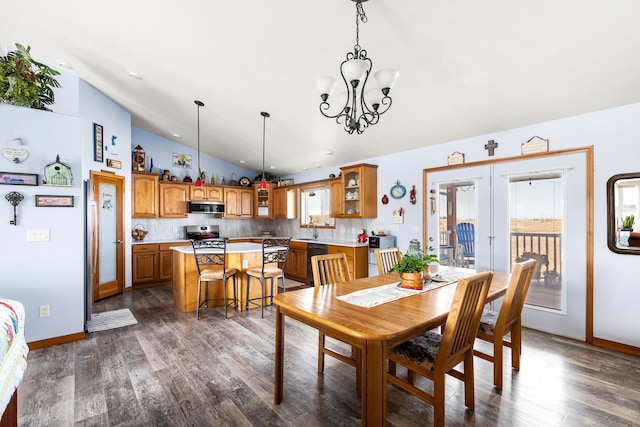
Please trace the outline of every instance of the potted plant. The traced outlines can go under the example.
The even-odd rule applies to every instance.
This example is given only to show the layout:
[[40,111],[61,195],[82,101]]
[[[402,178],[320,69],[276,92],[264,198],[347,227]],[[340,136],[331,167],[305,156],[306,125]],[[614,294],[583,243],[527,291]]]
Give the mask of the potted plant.
[[429,274],[428,269],[429,264],[434,263],[440,263],[437,255],[433,254],[426,255],[421,252],[408,252],[402,256],[401,261],[393,266],[388,272],[398,272],[401,276],[401,287],[413,289],[422,289],[423,285],[424,276]]
[[46,106],[54,104],[54,95],[53,88],[61,87],[54,77],[60,73],[41,63],[34,60],[30,54],[30,46],[25,47],[20,44],[16,43],[17,50],[8,52],[6,56],[0,56],[0,103],[6,103],[14,105],[50,111]]
[[634,226],[635,219],[634,215],[628,215],[622,220],[621,227],[621,231],[632,231]]

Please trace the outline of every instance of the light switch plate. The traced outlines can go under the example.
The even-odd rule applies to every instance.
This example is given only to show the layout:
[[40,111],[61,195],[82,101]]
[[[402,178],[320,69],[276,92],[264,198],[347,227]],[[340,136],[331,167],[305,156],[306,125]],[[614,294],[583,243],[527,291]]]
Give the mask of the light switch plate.
[[27,233],[27,242],[45,242],[50,241],[50,231],[48,230],[28,230]]

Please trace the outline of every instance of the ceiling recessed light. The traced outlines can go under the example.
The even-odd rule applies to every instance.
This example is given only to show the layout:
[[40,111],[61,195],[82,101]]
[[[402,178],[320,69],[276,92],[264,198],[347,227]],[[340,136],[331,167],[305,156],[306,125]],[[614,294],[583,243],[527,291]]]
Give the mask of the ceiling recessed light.
[[138,80],[142,80],[142,76],[135,72],[136,71],[131,70],[127,70],[127,72],[128,76],[134,79]]
[[325,154],[328,155],[332,155],[335,153],[331,150],[329,149],[325,151]]
[[239,162],[240,164],[244,164],[247,162],[243,160],[240,160]]
[[271,170],[274,170],[278,168],[274,166],[269,166],[270,171]]
[[177,133],[173,133],[172,135],[176,138],[181,138],[181,135]]
[[61,67],[68,69],[73,69],[71,65],[62,60],[57,60],[58,65]]
[[321,165],[319,164],[315,164],[314,167],[317,168],[321,168]]
[[303,172],[304,171],[307,171],[309,169],[306,167],[302,167]]

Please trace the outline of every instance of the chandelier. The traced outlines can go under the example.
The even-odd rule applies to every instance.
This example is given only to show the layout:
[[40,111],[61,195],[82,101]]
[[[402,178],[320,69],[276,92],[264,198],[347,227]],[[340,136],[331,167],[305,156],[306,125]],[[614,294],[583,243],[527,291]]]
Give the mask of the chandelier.
[[380,116],[390,109],[392,100],[389,94],[399,76],[399,71],[392,69],[383,69],[372,74],[378,86],[368,80],[372,67],[372,60],[367,57],[367,52],[359,44],[359,22],[367,23],[367,18],[362,5],[365,0],[353,0],[356,4],[356,41],[353,52],[348,52],[345,59],[340,66],[340,72],[345,85],[346,91],[338,96],[338,105],[344,104],[341,111],[334,115],[329,113],[330,105],[328,101],[338,82],[337,78],[329,77],[324,77],[317,81],[317,88],[321,95],[320,111],[325,117],[335,118],[337,123],[344,125],[344,129],[351,135],[354,131],[361,135],[368,126],[377,124]]

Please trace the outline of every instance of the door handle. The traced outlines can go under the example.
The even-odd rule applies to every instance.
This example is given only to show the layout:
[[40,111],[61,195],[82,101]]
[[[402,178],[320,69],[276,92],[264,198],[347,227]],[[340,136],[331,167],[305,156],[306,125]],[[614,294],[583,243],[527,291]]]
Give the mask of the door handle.
[[121,240],[117,240],[113,243],[120,244],[124,242]]
[[432,252],[436,249],[434,247],[430,246],[429,245],[428,249],[431,253]]

